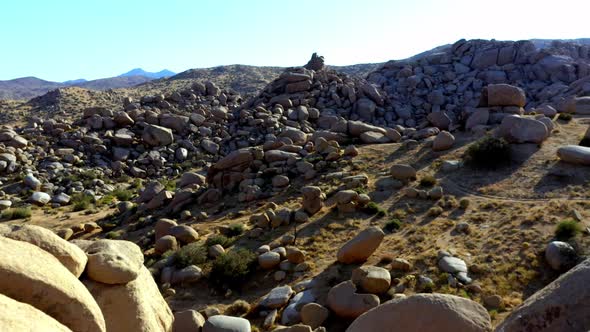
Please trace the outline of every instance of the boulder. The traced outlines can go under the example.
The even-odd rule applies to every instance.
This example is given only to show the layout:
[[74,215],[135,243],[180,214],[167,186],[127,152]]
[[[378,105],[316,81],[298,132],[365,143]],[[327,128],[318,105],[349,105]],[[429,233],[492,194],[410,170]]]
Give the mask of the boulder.
[[590,166],[590,147],[586,147],[574,145],[570,145],[561,147],[557,151],[557,156],[564,162],[568,163],[581,165]]
[[521,306],[512,311],[496,329],[497,332],[528,331],[542,332],[557,331],[590,331],[590,317],[588,313],[590,301],[590,288],[587,287],[587,283],[590,278],[590,259],[587,259],[570,270],[525,300]]
[[[360,294],[356,293],[356,287],[352,281],[345,281],[333,287],[328,291],[327,302],[328,307],[339,317],[351,319],[359,316],[373,308],[379,306],[380,301],[378,296],[371,294]],[[364,330],[368,332],[372,330]]]
[[549,135],[549,131],[546,125],[542,122],[537,120],[515,116],[506,116],[503,120],[497,132],[501,133],[503,138],[512,143],[530,143],[541,144]]
[[565,242],[559,241],[552,241],[546,246],[545,253],[545,258],[553,270],[559,271],[566,270],[572,267],[576,264],[578,257],[576,252],[574,248],[569,244]]
[[482,109],[478,109],[470,115],[466,122],[465,128],[466,130],[470,130],[476,127],[476,126],[487,125],[490,116],[489,111],[487,108],[480,108]]
[[472,300],[452,295],[442,294],[417,294],[408,297],[395,299],[385,303],[365,313],[359,317],[348,327],[347,332],[363,332],[370,331],[395,332],[399,331],[410,332],[435,332],[448,331],[477,332],[492,331],[490,316],[485,308]]
[[104,240],[98,240],[89,245],[85,250],[88,257],[87,272],[87,276],[92,280],[107,284],[124,284],[136,279],[143,265],[144,258],[141,249],[134,243],[127,241],[102,239]]
[[436,151],[442,151],[450,149],[453,145],[455,141],[455,137],[450,133],[446,131],[441,131],[436,137],[433,142],[433,150]]
[[587,97],[575,97],[568,101],[565,107],[565,112],[570,113],[578,114],[582,115],[586,115],[590,114],[590,96],[585,96]]
[[380,245],[385,235],[380,228],[373,226],[362,231],[356,236],[343,245],[338,251],[337,256],[337,260],[342,263],[348,264],[364,262]]
[[323,205],[322,196],[322,192],[320,188],[315,186],[306,186],[301,189],[303,196],[303,203],[302,203],[304,211],[311,216],[320,211]]
[[63,332],[71,332],[71,330],[43,312],[28,304],[19,302],[0,294],[0,330],[9,332],[10,331],[40,331]]
[[15,230],[5,236],[12,239],[30,243],[42,249],[56,257],[77,279],[83,273],[88,260],[84,251],[74,244],[68,242],[49,230],[39,226],[29,225],[25,225]]
[[443,112],[432,112],[428,114],[427,118],[430,123],[434,126],[441,130],[448,130],[451,123],[451,121],[449,117]]
[[488,106],[513,106],[524,107],[526,103],[526,99],[524,91],[521,88],[507,84],[489,84],[487,87],[487,102]]
[[391,282],[391,277],[389,271],[383,268],[375,266],[362,266],[354,270],[353,270],[351,279],[356,285],[361,287],[361,289],[368,293],[377,294],[385,293],[389,289]]
[[322,325],[329,315],[328,309],[321,305],[316,303],[309,303],[302,306],[300,314],[302,323],[307,325],[314,329]]
[[176,312],[174,315],[173,332],[200,332],[205,324],[205,319],[202,314],[195,310],[186,310],[184,311]]
[[171,331],[174,317],[167,303],[166,303],[148,269],[142,266],[136,279],[125,284],[111,285],[85,279],[84,283],[100,307],[105,318],[107,330],[110,332],[150,332]]
[[208,318],[203,327],[202,332],[250,332],[251,330],[250,322],[247,319],[236,317],[221,315],[216,315]]
[[281,257],[279,253],[275,252],[269,251],[258,256],[258,261],[260,266],[264,269],[271,269],[279,265],[281,261]]
[[412,179],[416,177],[416,171],[412,166],[405,164],[396,164],[390,167],[390,175],[391,173],[392,177],[398,180],[405,181]]
[[143,141],[150,145],[155,146],[163,146],[171,144],[174,140],[173,134],[171,129],[163,127],[157,125],[153,125],[147,124],[143,131],[142,137]]
[[177,226],[177,225],[176,221],[170,219],[162,218],[156,222],[154,229],[155,231],[155,239],[156,241],[162,237],[168,235],[170,235],[170,229],[173,227]]
[[29,304],[52,317],[73,331],[89,332],[106,331],[105,320],[101,311],[95,300],[81,282],[52,255],[32,244],[1,237],[0,239],[0,293],[20,302]]
[[48,194],[44,192],[35,192],[31,195],[30,200],[31,202],[36,205],[42,206],[50,202],[52,197]]
[[272,309],[278,309],[286,305],[291,297],[294,293],[291,287],[287,285],[288,286],[283,286],[274,288],[264,297],[260,303],[261,306]]
[[183,244],[187,244],[192,243],[198,240],[199,236],[198,232],[193,228],[187,225],[177,225],[179,226],[174,226],[169,229],[169,234],[175,237],[179,242]]

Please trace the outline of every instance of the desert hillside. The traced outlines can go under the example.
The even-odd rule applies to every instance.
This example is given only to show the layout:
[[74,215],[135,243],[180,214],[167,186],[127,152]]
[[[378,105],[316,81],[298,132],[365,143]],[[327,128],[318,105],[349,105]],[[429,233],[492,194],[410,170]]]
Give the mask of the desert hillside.
[[61,87],[26,101],[0,101],[0,253],[0,327],[7,331],[326,331],[587,331],[590,325],[585,303],[590,299],[585,282],[590,276],[590,128],[590,47],[581,41],[505,40],[461,40],[406,59],[377,64],[335,67],[315,53],[304,66],[284,68],[237,65],[189,70],[174,76],[119,88]]

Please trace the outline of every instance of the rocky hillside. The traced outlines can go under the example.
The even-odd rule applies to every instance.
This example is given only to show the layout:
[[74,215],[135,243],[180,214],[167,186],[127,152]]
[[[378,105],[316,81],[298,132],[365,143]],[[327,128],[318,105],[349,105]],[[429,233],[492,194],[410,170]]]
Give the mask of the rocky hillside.
[[[588,278],[590,163],[590,101],[587,46],[562,42],[540,50],[532,42],[464,41],[407,60],[387,62],[365,77],[347,74],[326,66],[322,57],[315,54],[305,66],[284,69],[254,94],[243,94],[228,86],[194,77],[149,83],[140,88],[93,93],[78,88],[61,89],[30,102],[31,116],[15,125],[0,127],[0,246],[1,258],[0,303],[0,325],[3,330],[118,331],[376,331],[397,328],[413,331],[587,331],[590,323],[584,304],[590,300],[584,281]],[[52,105],[65,105],[49,112]]]

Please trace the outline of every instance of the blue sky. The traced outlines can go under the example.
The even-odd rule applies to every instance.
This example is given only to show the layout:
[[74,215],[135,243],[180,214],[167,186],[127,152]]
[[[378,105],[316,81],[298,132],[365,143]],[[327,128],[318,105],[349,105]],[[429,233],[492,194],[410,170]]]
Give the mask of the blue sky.
[[325,56],[328,64],[341,65],[401,59],[446,43],[451,43],[461,38],[478,38],[508,40],[535,38],[573,38],[590,37],[587,15],[590,10],[590,1],[578,0],[544,1],[494,0],[414,0],[410,1],[384,0],[183,0],[150,1],[121,0],[3,0],[0,6],[1,45],[0,52],[0,80],[31,76],[57,81],[81,78],[93,79],[118,75],[138,66],[153,72],[166,68],[177,72],[192,68],[232,64],[287,66],[304,64],[314,50]]

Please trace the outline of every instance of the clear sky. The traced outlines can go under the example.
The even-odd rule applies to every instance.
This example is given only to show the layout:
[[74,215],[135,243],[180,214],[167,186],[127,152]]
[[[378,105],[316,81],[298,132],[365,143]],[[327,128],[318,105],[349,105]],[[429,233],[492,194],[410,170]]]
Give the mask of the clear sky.
[[233,64],[291,66],[304,64],[315,50],[325,57],[327,64],[340,65],[383,61],[405,58],[440,45],[450,43],[462,38],[477,38],[507,40],[538,38],[575,38],[590,37],[590,0],[531,1],[505,0],[297,0],[7,0],[0,0],[0,80],[26,76],[35,76],[46,80],[61,81],[80,78],[93,79],[118,75],[136,67],[157,71],[165,68],[178,72],[191,68]]

